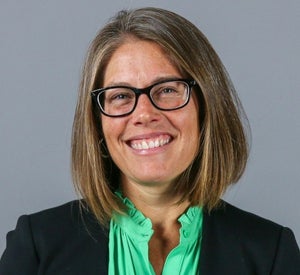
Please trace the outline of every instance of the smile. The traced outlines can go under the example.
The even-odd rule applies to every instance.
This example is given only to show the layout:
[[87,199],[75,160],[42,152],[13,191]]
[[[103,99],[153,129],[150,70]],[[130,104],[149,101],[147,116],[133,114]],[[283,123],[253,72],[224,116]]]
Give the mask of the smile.
[[161,147],[167,144],[171,141],[171,137],[169,136],[159,136],[159,137],[152,139],[144,139],[136,141],[131,141],[130,143],[130,147],[137,150],[144,150],[156,148]]

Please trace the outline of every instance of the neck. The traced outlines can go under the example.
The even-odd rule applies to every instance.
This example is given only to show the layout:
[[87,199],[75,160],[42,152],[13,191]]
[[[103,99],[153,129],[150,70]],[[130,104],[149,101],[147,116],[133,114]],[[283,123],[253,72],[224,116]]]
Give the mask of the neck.
[[126,180],[122,182],[122,191],[124,196],[129,198],[133,203],[137,209],[143,213],[145,217],[150,218],[154,227],[159,226],[167,227],[173,224],[177,223],[177,220],[182,213],[187,209],[190,204],[188,200],[181,203],[177,203],[180,201],[181,197],[173,191],[174,189],[171,184],[167,185],[168,184],[145,185],[138,183],[128,182],[130,181]]
[[128,178],[122,179],[122,187],[123,195],[131,200],[137,209],[143,213],[145,217],[149,218],[151,220],[154,233],[149,242],[149,259],[153,267],[156,274],[161,274],[165,261],[171,250],[175,248],[179,243],[180,239],[179,230],[181,226],[178,219],[186,210],[190,204],[187,200],[179,204],[181,198],[179,194],[174,191],[174,186],[172,182],[168,183],[158,183],[146,184],[129,181]]

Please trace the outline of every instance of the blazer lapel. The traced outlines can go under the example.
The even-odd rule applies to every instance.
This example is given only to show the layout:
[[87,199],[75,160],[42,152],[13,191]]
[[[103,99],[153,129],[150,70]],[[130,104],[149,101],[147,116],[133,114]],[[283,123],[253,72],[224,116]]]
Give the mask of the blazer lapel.
[[243,268],[241,268],[243,265],[240,251],[238,241],[240,236],[233,229],[231,224],[230,217],[225,216],[226,208],[226,203],[223,203],[219,208],[208,213],[207,211],[204,212],[202,238],[200,260],[200,273],[201,275],[238,274],[247,274]]

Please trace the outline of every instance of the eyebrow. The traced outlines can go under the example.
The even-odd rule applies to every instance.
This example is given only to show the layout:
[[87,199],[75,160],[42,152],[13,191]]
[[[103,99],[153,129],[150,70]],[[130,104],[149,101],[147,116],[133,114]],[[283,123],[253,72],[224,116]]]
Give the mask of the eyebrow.
[[[180,79],[183,77],[179,76],[171,75],[166,75],[168,76],[164,76],[158,77],[156,78],[147,85],[144,87],[147,87],[162,81],[164,81],[176,79]],[[105,86],[103,86],[103,88],[108,87],[124,86],[129,87],[135,87],[128,82],[112,82]],[[143,87],[138,87],[141,88],[145,88]]]

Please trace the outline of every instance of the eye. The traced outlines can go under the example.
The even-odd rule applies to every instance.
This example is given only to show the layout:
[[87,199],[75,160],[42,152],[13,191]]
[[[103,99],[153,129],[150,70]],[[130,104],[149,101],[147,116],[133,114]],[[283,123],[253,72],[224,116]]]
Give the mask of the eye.
[[115,88],[113,89],[107,90],[105,93],[105,100],[106,104],[125,104],[132,101],[135,97],[134,93],[130,90],[125,88]]
[[120,93],[114,95],[109,99],[112,100],[120,100],[128,98],[128,94]]
[[178,91],[176,89],[169,87],[164,87],[161,91],[160,93],[165,94],[177,93]]
[[180,91],[176,86],[168,85],[170,86],[164,86],[156,87],[158,88],[154,90],[152,94],[153,98],[157,100],[161,100],[171,98],[177,97]]

